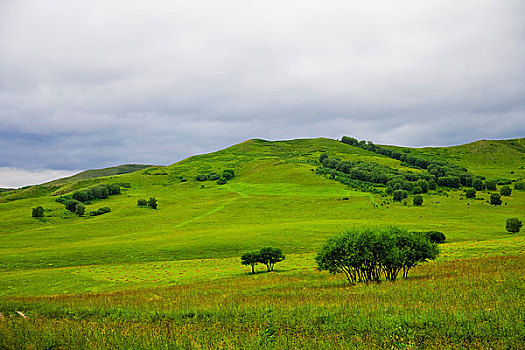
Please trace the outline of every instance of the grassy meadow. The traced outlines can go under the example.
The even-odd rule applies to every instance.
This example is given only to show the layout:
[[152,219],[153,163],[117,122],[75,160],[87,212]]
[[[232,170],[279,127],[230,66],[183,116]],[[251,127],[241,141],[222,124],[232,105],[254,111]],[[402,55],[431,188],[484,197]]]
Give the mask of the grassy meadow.
[[[322,151],[346,160],[360,160],[416,172],[423,170],[408,168],[396,160],[328,139],[273,141],[250,140],[217,152],[192,157],[167,167],[152,167],[132,173],[42,185],[0,194],[0,348],[65,348],[157,348],[161,349],[220,348],[323,348],[332,349],[355,348],[440,348],[521,349],[525,337],[524,312],[525,240],[522,233],[512,235],[505,231],[505,220],[510,217],[525,219],[525,191],[514,190],[498,207],[488,205],[489,192],[478,192],[477,199],[466,199],[462,191],[442,190],[424,194],[422,207],[392,202],[392,198],[358,191],[314,173]],[[330,236],[353,227],[394,224],[411,230],[444,232],[447,238],[436,261],[418,266],[404,282],[349,286],[343,277],[315,270],[315,253]],[[485,155],[487,147],[474,144],[437,149],[413,149],[466,166],[472,173],[490,178],[515,180],[524,177],[522,139],[503,142],[490,141],[492,153]],[[94,217],[79,217],[66,211],[63,204],[55,202],[57,196],[101,183],[130,183],[120,194],[87,205],[86,212],[109,206],[112,212]],[[248,274],[249,268],[240,265],[241,253],[269,245],[280,247],[288,257],[269,274],[260,265],[255,275]],[[225,185],[195,181],[195,175],[232,168],[236,176]],[[158,210],[137,207],[137,199],[158,198]],[[45,207],[45,218],[31,218],[31,207]],[[482,165],[491,156],[490,167]]]

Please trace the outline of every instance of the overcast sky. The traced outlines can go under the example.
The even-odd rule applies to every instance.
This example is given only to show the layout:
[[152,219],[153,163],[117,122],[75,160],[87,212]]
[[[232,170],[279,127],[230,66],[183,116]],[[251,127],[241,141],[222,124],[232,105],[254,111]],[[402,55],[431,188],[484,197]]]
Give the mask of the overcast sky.
[[255,137],[269,140],[318,137],[338,138],[347,135],[380,143],[414,146],[461,144],[481,139],[525,137],[525,0],[483,0],[287,1],[215,0],[167,1],[1,0],[0,5],[0,188],[37,183],[86,169],[112,166],[127,163],[170,164],[191,155],[213,151]]

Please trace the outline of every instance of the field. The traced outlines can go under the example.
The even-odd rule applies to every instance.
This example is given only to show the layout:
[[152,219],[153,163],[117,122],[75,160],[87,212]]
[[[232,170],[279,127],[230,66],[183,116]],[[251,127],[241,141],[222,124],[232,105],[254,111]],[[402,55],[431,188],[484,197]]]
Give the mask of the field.
[[[525,336],[524,313],[525,240],[522,233],[513,235],[505,231],[505,220],[510,217],[525,218],[525,191],[515,190],[497,207],[488,204],[489,192],[478,192],[478,199],[466,199],[460,190],[442,190],[425,193],[423,206],[392,202],[391,198],[352,189],[335,181],[315,174],[316,162],[322,152],[349,160],[360,160],[416,172],[395,160],[327,139],[276,141],[250,140],[218,152],[192,157],[167,167],[152,167],[132,173],[43,185],[0,194],[0,314],[0,348],[335,348],[522,348]],[[417,267],[407,281],[351,286],[342,277],[315,270],[315,253],[329,237],[352,227],[395,224],[414,231],[440,230],[448,237],[437,260]],[[473,173],[490,178],[516,180],[524,177],[522,141],[489,141],[498,157],[491,158],[490,167],[483,168],[486,147],[473,144],[448,148],[412,150],[462,164]],[[77,217],[54,200],[59,195],[101,183],[130,183],[120,194],[87,205],[87,212],[108,206],[113,211],[97,217]],[[255,276],[238,259],[243,252],[269,245],[280,247],[288,257],[269,274],[260,265]],[[226,169],[235,169],[235,177],[224,185],[194,181],[196,175]],[[137,199],[157,197],[158,210],[137,207]],[[31,207],[45,207],[45,218],[31,218]]]

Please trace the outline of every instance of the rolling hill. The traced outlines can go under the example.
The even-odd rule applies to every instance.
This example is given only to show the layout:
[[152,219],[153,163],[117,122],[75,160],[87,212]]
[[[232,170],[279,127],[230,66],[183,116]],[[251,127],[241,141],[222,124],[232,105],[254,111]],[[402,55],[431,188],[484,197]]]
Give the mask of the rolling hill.
[[[403,162],[331,139],[320,138],[281,141],[249,140],[217,152],[193,156],[169,166],[152,166],[125,174],[112,170],[103,177],[79,176],[55,181],[12,193],[4,193],[0,198],[0,309],[34,305],[29,310],[41,315],[54,314],[43,306],[49,302],[61,311],[66,307],[55,304],[72,300],[82,306],[88,295],[100,295],[108,300],[118,293],[127,301],[137,296],[141,301],[161,295],[166,299],[167,288],[176,288],[181,293],[209,293],[213,283],[244,284],[247,269],[239,265],[239,257],[243,252],[266,246],[279,246],[287,256],[275,277],[255,276],[263,289],[253,286],[256,295],[287,290],[283,298],[301,294],[300,290],[288,290],[295,281],[305,288],[320,291],[342,283],[335,278],[320,283],[322,275],[315,271],[314,253],[333,235],[353,227],[384,225],[398,225],[414,231],[442,231],[447,238],[435,267],[423,267],[422,273],[444,274],[441,269],[452,266],[465,284],[469,277],[461,273],[471,259],[481,259],[478,265],[494,264],[493,275],[507,264],[513,264],[508,273],[523,273],[525,242],[522,235],[509,235],[504,228],[507,217],[525,217],[525,191],[514,190],[498,207],[489,204],[490,191],[478,191],[476,199],[466,199],[463,189],[438,188],[423,194],[424,202],[421,207],[412,205],[412,193],[405,202],[393,202],[384,185],[367,185],[370,190],[343,184],[334,176],[318,173],[319,157],[323,154],[356,164],[373,164],[398,174],[425,176],[426,170],[412,167]],[[514,182],[525,177],[523,166],[523,139],[494,141],[481,141],[462,146],[409,149],[410,154],[420,154],[467,168],[474,175]],[[86,214],[104,206],[112,211],[102,215],[79,217],[69,212],[55,199],[100,184],[120,184],[122,193],[86,203]],[[215,181],[196,181],[197,176],[213,173],[222,174],[225,169],[232,169],[236,175],[221,186]],[[158,200],[158,210],[137,206],[137,200],[153,198]],[[44,218],[31,218],[31,209],[38,206],[44,207]],[[337,303],[322,292],[320,308]],[[215,314],[209,307],[195,304],[194,309]],[[135,308],[125,301],[114,302],[130,311]],[[65,295],[63,299],[45,300],[50,295]],[[68,303],[69,312],[78,313],[80,309]],[[523,282],[512,280],[518,290],[523,290]],[[220,289],[227,299],[227,293],[241,297],[233,291]],[[480,288],[483,283],[480,275],[473,289]],[[268,300],[283,315],[285,309]],[[186,319],[177,313],[175,317],[186,325]],[[464,305],[465,312],[472,314],[471,305]],[[440,293],[458,286],[446,285]],[[509,301],[508,308],[521,308]],[[510,260],[492,260],[508,255]],[[415,293],[411,284],[405,293]],[[365,293],[365,289],[356,288],[355,293]],[[124,320],[132,314],[122,311]],[[380,289],[373,289],[377,296],[382,295]],[[106,311],[113,316],[115,311],[110,308]],[[304,317],[316,317],[305,311]]]

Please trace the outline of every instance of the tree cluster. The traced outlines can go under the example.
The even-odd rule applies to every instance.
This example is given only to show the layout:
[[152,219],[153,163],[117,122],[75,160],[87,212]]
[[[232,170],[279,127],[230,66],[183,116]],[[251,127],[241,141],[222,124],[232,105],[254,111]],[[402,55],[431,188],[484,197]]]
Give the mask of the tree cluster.
[[234,170],[230,169],[225,169],[220,176],[218,173],[212,172],[205,174],[200,174],[196,176],[195,180],[201,182],[208,181],[217,181],[217,184],[222,185],[227,183],[227,181],[232,179],[235,175]]
[[343,272],[350,284],[354,284],[358,282],[379,282],[382,275],[387,280],[392,282],[396,280],[399,273],[402,272],[403,278],[407,278],[409,270],[423,261],[436,259],[438,252],[437,244],[433,243],[423,235],[407,231],[401,228],[393,226],[375,229],[354,229],[329,239],[316,256],[317,267],[321,270],[326,270],[334,274]]
[[[76,191],[71,195],[61,196],[54,201],[64,204],[67,210],[79,216],[83,216],[85,213],[85,204],[90,204],[91,200],[101,199],[105,199],[112,195],[116,195],[121,193],[121,184],[101,184],[93,187]],[[102,212],[96,215],[104,214]]]
[[157,209],[157,201],[155,197],[153,197],[148,200],[142,199],[137,200],[137,206],[142,207],[149,207],[153,209]]
[[273,271],[275,264],[285,259],[285,257],[282,252],[280,248],[268,247],[264,247],[257,251],[251,251],[244,253],[241,257],[241,265],[251,266],[252,270],[252,275],[255,271],[255,266],[259,263],[266,265],[268,272]]

